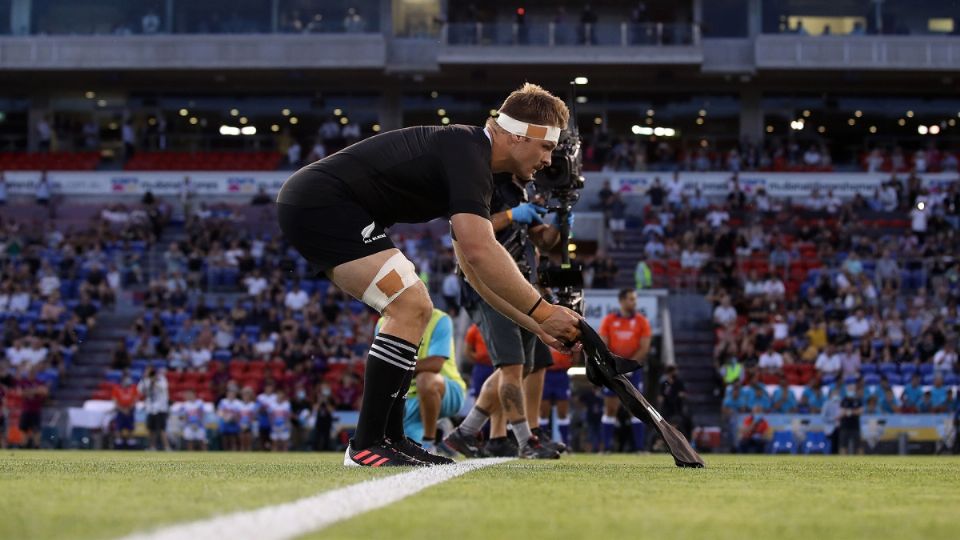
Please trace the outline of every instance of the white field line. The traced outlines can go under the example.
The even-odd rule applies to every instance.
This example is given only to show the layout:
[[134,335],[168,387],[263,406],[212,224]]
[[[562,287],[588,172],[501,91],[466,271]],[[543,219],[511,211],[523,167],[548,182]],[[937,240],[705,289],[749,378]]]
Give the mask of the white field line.
[[509,461],[513,458],[486,458],[466,461],[455,464],[416,469],[412,471],[348,486],[287,503],[219,516],[204,520],[160,528],[155,530],[126,536],[122,540],[187,540],[210,538],[272,540],[291,539],[353,517],[397,502],[422,490],[477,469]]

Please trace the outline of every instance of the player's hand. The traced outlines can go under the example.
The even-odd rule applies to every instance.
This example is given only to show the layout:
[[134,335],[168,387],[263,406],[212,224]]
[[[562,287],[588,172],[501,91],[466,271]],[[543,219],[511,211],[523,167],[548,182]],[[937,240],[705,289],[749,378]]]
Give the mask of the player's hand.
[[524,224],[543,224],[542,216],[547,212],[546,208],[530,203],[524,202],[508,210],[508,214],[513,222]]
[[579,349],[576,345],[580,338],[580,330],[579,326],[581,317],[575,312],[565,307],[556,305],[548,305],[549,311],[547,315],[539,324],[542,333],[546,335],[541,337],[546,344],[561,352],[569,354]]

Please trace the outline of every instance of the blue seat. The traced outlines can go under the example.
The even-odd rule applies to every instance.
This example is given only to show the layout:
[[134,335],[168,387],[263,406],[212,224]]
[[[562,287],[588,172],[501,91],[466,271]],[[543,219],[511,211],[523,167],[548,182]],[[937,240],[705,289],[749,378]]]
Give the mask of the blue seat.
[[931,374],[925,375],[922,376],[922,384],[925,385],[932,385],[934,381],[934,377],[932,373]]
[[166,359],[153,359],[150,363],[151,367],[155,368],[156,369],[165,368],[167,367],[167,363]]
[[802,450],[805,455],[814,454],[822,454],[827,455],[831,453],[830,442],[823,431],[808,431],[806,434],[805,439],[802,445]]
[[892,385],[899,385],[904,384],[909,381],[909,379],[895,373],[890,372],[885,374],[886,380]]
[[149,365],[149,359],[143,358],[138,358],[131,361],[131,368],[135,370],[144,371]]
[[863,364],[860,368],[861,374],[865,377],[868,375],[875,374],[878,372],[876,364]]
[[118,370],[107,370],[105,374],[105,379],[110,382],[115,384],[119,384],[121,380],[123,375],[122,371]]
[[960,376],[951,372],[944,377],[944,384],[947,386],[957,386],[960,382]]
[[833,384],[837,381],[837,376],[827,375],[822,378],[821,383],[822,386],[828,386]]
[[881,377],[875,373],[865,374],[863,377],[864,384],[868,386],[873,386],[881,384]]
[[890,362],[886,362],[879,365],[879,371],[884,373],[891,372],[897,372],[897,364]]
[[225,361],[229,361],[232,356],[230,351],[225,349],[219,349],[215,350],[212,356],[214,360]]
[[932,363],[924,363],[919,365],[919,373],[923,376],[931,375],[934,370]]
[[917,366],[911,363],[904,363],[900,365],[900,372],[904,377],[908,378],[912,376],[913,374],[917,372]]
[[779,454],[784,453],[795,454],[797,450],[793,435],[791,431],[776,431],[773,435],[770,445],[770,454]]
[[859,378],[855,376],[848,376],[844,378],[843,382],[848,385],[851,384],[855,384],[857,383]]

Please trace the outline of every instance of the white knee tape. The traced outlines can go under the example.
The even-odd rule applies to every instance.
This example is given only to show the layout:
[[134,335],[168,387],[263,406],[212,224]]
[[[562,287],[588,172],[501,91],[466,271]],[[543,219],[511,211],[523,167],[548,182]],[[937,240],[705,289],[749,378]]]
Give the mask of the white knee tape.
[[397,253],[386,261],[364,293],[362,297],[363,302],[380,312],[405,290],[420,281],[416,273],[415,266],[401,253]]

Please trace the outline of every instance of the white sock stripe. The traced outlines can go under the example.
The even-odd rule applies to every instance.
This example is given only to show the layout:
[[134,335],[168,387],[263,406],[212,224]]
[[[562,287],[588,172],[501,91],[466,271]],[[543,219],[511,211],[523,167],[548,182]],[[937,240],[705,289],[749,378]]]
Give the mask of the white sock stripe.
[[368,354],[368,356],[377,358],[383,361],[401,369],[407,371],[413,369],[408,366],[403,364],[402,364],[383,356],[376,352],[371,350]]
[[185,538],[228,538],[240,540],[286,540],[296,538],[376,509],[382,508],[411,496],[425,489],[477,469],[510,461],[515,458],[484,458],[454,464],[419,469],[328,491],[291,502],[217,516],[207,519],[160,528],[156,530],[128,535],[124,540],[179,540]]
[[408,351],[415,354],[417,352],[417,348],[405,343],[401,343],[394,340],[382,334],[379,334],[374,341],[383,341],[400,348]]
[[387,349],[382,347],[377,344],[371,344],[371,351],[376,351],[408,366],[415,366],[415,360],[397,354]]
[[406,358],[413,356],[415,358],[416,354],[400,348],[396,346],[381,340],[382,341],[375,341],[374,343],[383,349],[391,352],[401,357]]

